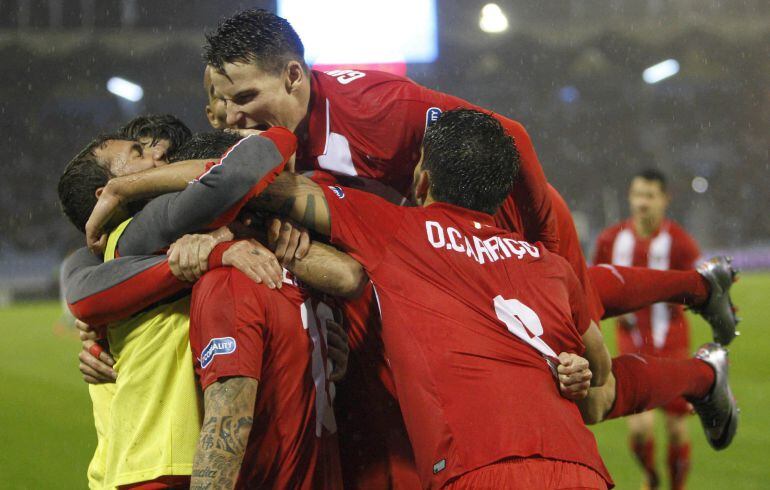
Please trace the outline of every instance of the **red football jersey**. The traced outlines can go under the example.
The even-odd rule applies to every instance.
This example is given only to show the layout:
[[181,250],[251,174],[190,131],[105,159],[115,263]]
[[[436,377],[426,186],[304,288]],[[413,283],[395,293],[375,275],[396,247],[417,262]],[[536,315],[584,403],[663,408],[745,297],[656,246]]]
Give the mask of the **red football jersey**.
[[286,276],[283,287],[275,290],[256,284],[238,270],[227,267],[208,272],[193,287],[190,326],[190,342],[196,361],[196,369],[203,389],[223,377],[244,376],[259,380],[253,425],[236,488],[259,488],[338,489],[342,486],[336,435],[336,424],[332,407],[334,388],[328,381],[331,366],[326,357],[326,319],[334,319],[332,308],[310,296]]
[[[300,141],[297,153],[297,166],[298,170],[321,169],[343,175],[355,175],[377,180],[395,189],[405,196],[409,195],[413,171],[420,157],[420,150],[426,127],[444,111],[459,108],[484,110],[461,99],[422,87],[406,78],[378,71],[334,70],[327,73],[312,71],[311,78],[312,96],[306,138]],[[546,179],[528,134],[520,123],[493,113],[514,140],[522,158],[519,179],[511,197],[512,211],[523,226],[518,230],[532,241],[542,241],[551,251],[557,248],[556,225],[546,184]]]
[[[592,319],[599,324],[604,314],[604,309],[598,292],[591,282],[588,274],[587,263],[580,244],[571,213],[565,201],[558,191],[549,184],[548,191],[551,197],[552,208],[556,223],[558,245],[557,249],[550,249],[566,259],[572,267],[585,292]],[[523,225],[515,203],[509,196],[503,203],[498,211],[494,216],[496,225],[504,229],[515,232],[521,232]]]
[[398,207],[367,193],[335,186],[322,186],[330,209],[332,225],[331,240],[363,264],[374,284],[382,318],[382,340],[423,487],[438,488],[456,476],[506,458],[537,456],[580,463],[596,470],[610,481],[591,432],[586,428],[575,404],[561,397],[547,360],[563,351],[584,352],[581,336],[591,323],[584,296],[574,273],[565,260],[494,226],[491,216],[440,203],[423,208]]
[[[628,220],[610,227],[601,233],[597,241],[594,259],[594,264],[608,264],[643,267],[659,269],[693,270],[701,254],[695,241],[681,226],[670,220],[665,220],[657,232],[647,238],[640,237],[635,231],[632,221]],[[641,352],[654,355],[671,354],[679,356],[688,356],[689,346],[689,327],[681,305],[657,303],[634,313],[637,327],[629,331],[624,328],[619,328],[619,346],[624,353]]]

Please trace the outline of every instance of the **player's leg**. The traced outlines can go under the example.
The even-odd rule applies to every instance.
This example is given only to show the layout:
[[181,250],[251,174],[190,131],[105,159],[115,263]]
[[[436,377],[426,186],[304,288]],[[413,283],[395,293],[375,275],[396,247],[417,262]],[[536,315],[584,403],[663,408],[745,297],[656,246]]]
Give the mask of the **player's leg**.
[[680,398],[664,408],[665,412],[665,418],[666,430],[668,437],[668,448],[667,463],[670,481],[672,490],[683,490],[690,467],[690,454],[691,448],[687,426],[687,411],[689,407],[685,400]]
[[687,398],[693,405],[701,421],[709,443],[718,450],[728,446],[736,432],[739,412],[729,385],[727,351],[717,344],[706,344],[699,349],[694,358],[685,360],[674,360],[636,354],[623,355],[613,359],[613,372],[605,386],[591,388],[587,398],[579,403],[580,410],[586,423],[591,424],[610,419],[631,415],[663,406],[680,396]]
[[729,295],[729,290],[737,274],[726,257],[716,257],[701,265],[698,269],[689,271],[659,270],[637,267],[626,267],[604,264],[588,268],[588,275],[593,286],[597,291],[604,308],[604,318],[616,316],[635,311],[659,302],[675,303],[690,306],[710,323],[716,341],[725,345],[729,344],[736,335],[735,330],[737,320]]
[[640,267],[627,267],[605,264],[588,267],[589,277],[599,294],[605,309],[604,319],[636,311],[658,302],[676,303],[691,306],[701,305],[708,299],[709,287],[707,281],[696,271],[659,270]]
[[655,464],[654,411],[648,411],[639,414],[628,416],[626,419],[629,431],[629,443],[631,450],[642,469],[647,488],[652,489],[657,489],[659,485],[659,479]]

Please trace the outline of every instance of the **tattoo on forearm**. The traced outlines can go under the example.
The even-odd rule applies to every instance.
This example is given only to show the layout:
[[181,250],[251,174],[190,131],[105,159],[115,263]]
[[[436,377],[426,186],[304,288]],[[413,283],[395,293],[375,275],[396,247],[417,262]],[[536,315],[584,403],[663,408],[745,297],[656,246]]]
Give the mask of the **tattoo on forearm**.
[[[322,191],[316,183],[302,176],[281,174],[269,187],[254,199],[252,203],[258,207],[293,219],[311,229],[325,234],[329,234],[329,208]],[[317,205],[318,200],[324,203],[322,208]]]
[[225,488],[232,489],[237,481],[253,423],[253,413],[257,387],[257,381],[250,378],[236,377],[212,384],[207,388],[204,395],[205,409],[205,421],[202,428],[193,468],[191,485],[191,489]]

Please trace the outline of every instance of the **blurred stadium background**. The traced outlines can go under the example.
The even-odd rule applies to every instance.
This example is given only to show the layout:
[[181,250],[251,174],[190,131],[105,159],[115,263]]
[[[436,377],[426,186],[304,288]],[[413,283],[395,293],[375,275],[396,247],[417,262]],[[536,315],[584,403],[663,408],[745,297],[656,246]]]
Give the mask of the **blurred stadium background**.
[[[289,17],[304,39],[311,61],[325,67],[367,66],[402,72],[421,84],[459,96],[519,120],[528,128],[548,177],[568,200],[587,251],[599,230],[627,215],[626,190],[630,174],[644,167],[658,167],[669,175],[673,197],[671,213],[709,253],[730,252],[743,270],[770,269],[770,144],[770,3],[766,0],[502,0],[495,4],[473,0],[312,1],[0,0],[0,137],[6,147],[0,201],[0,376],[6,382],[0,400],[0,431],[6,445],[0,453],[0,488],[78,488],[93,441],[87,393],[76,372],[74,336],[66,330],[50,333],[60,311],[57,303],[39,301],[56,298],[58,265],[64,256],[84,242],[57,210],[56,182],[66,162],[97,133],[112,130],[139,113],[173,113],[195,130],[206,130],[200,49],[205,29],[241,7],[263,7]],[[738,301],[747,319],[736,349],[736,385],[746,412],[737,444],[721,459],[700,444],[696,449],[692,488],[762,488],[768,482],[762,450],[768,446],[767,420],[758,418],[767,399],[768,369],[763,354],[770,345],[759,326],[769,309],[770,275],[750,274],[738,285]],[[626,451],[622,424],[614,423],[600,429],[603,453],[622,488],[636,488],[638,473]],[[698,323],[697,341],[706,338]]]

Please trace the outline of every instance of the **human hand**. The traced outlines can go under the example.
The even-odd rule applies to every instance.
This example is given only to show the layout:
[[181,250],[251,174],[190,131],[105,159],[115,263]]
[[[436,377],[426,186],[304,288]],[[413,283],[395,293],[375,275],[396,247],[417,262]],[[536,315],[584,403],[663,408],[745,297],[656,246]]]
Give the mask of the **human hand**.
[[277,288],[281,288],[283,281],[283,270],[279,264],[274,254],[255,239],[237,241],[227,250],[222,254],[222,264],[226,266],[230,266],[234,267],[246,275],[256,283],[263,283],[272,289]]
[[583,399],[588,395],[592,373],[589,367],[589,362],[585,359],[573,353],[563,352],[558,356],[560,363],[557,369],[560,391],[563,397],[574,401]]
[[208,257],[215,246],[222,242],[231,240],[234,236],[228,227],[222,227],[209,233],[203,234],[184,235],[170,246],[167,253],[169,266],[173,275],[178,279],[189,282],[195,282],[204,273],[208,270]]
[[284,266],[290,263],[295,259],[301,259],[307,255],[310,247],[310,235],[306,228],[300,226],[285,219],[273,218],[268,223],[268,245],[272,250],[279,262]]
[[124,200],[119,193],[115,190],[115,186],[108,183],[99,194],[97,202],[88,219],[85,226],[86,239],[88,248],[96,255],[102,255],[107,245],[107,235],[104,231],[104,227],[109,223],[112,218],[124,204]]
[[112,357],[98,342],[100,335],[97,330],[78,320],[76,320],[75,324],[79,331],[82,344],[82,348],[78,355],[79,359],[79,369],[85,382],[91,384],[98,384],[115,382],[117,376],[116,372],[111,368],[116,363]]
[[332,320],[326,320],[327,332],[327,338],[328,356],[332,363],[333,368],[329,378],[330,382],[336,382],[341,380],[346,373],[349,353],[348,338],[344,328],[338,323]]

